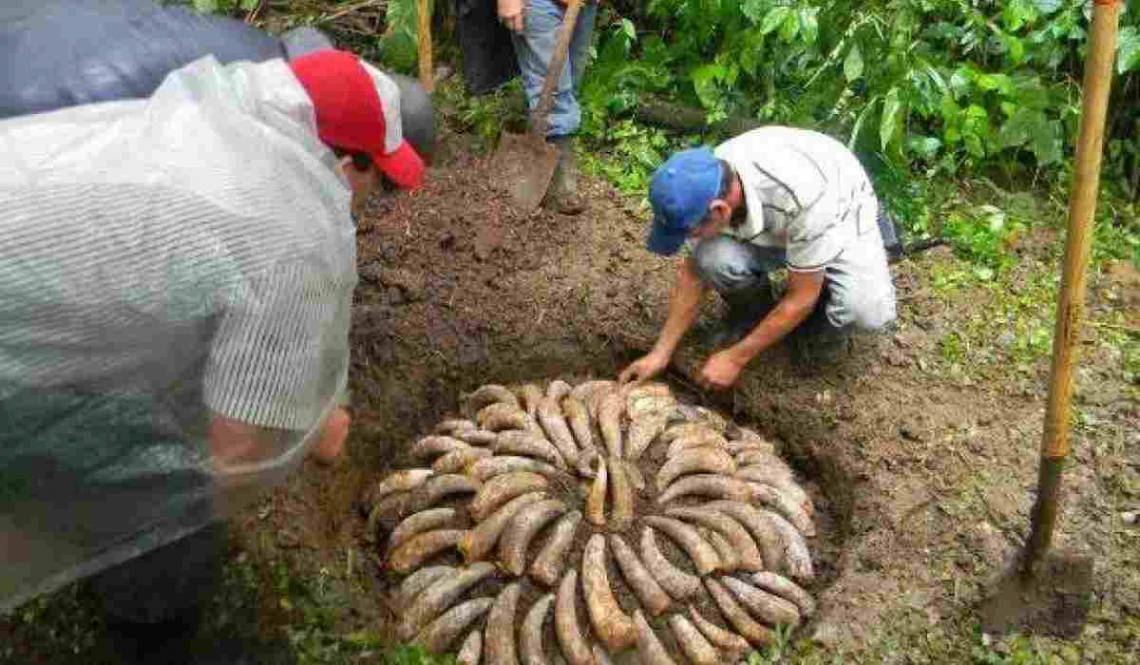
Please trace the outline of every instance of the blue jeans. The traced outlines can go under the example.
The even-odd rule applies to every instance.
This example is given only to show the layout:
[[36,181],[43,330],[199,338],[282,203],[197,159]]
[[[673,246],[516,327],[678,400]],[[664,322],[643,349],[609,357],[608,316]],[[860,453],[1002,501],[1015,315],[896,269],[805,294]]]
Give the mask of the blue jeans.
[[[528,0],[523,33],[513,33],[513,40],[529,107],[532,111],[538,104],[550,60],[552,59],[565,12],[565,6],[557,0]],[[583,76],[597,10],[597,3],[582,4],[570,43],[566,61],[553,94],[553,103],[547,131],[548,138],[575,134],[580,124],[580,109],[575,95]]]

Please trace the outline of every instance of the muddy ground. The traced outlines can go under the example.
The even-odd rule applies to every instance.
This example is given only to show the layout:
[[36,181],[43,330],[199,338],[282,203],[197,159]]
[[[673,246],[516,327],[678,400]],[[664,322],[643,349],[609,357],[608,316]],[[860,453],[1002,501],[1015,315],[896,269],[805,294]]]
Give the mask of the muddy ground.
[[[613,378],[622,366],[649,348],[664,317],[675,261],[656,257],[643,248],[647,217],[604,182],[584,182],[590,208],[578,218],[542,213],[524,219],[513,214],[486,185],[487,160],[468,151],[464,136],[444,135],[444,144],[422,192],[372,200],[359,224],[359,285],[354,319],[352,383],[354,424],[347,460],[332,470],[308,464],[292,481],[235,522],[232,561],[287,564],[294,574],[332,585],[342,595],[326,629],[337,636],[366,633],[382,644],[393,616],[378,594],[387,586],[376,547],[367,541],[356,504],[364,489],[391,468],[403,448],[458,408],[458,396],[484,383],[541,382],[557,376]],[[685,344],[666,378],[691,397],[780,442],[781,450],[827,507],[831,546],[817,548],[821,578],[812,590],[822,602],[817,618],[801,630],[823,654],[857,654],[867,661],[925,662],[892,642],[915,644],[897,635],[930,634],[929,641],[976,637],[975,604],[1028,532],[1049,368],[1045,356],[1018,363],[1014,349],[996,342],[949,363],[944,342],[1003,296],[985,288],[937,289],[933,277],[961,267],[947,250],[934,250],[894,266],[901,311],[897,329],[885,335],[856,337],[851,354],[838,367],[798,367],[782,345],[755,360],[733,391],[715,395],[696,391],[691,380],[707,350]],[[1122,531],[1120,497],[1140,490],[1140,405],[1136,386],[1126,383],[1119,351],[1102,342],[1100,327],[1084,330],[1075,404],[1079,413],[1058,544],[1095,557],[1095,607],[1084,640],[1073,643],[1082,659],[1096,661],[1099,643],[1113,642],[1112,654],[1137,643],[1136,632],[1119,633],[1140,614],[1139,556],[1111,536]],[[299,621],[278,580],[255,580],[258,612],[231,619],[239,628],[269,636]],[[12,662],[70,662],[91,648],[88,640],[74,648],[32,643],[18,616],[0,622]],[[1056,235],[1045,231],[1022,240],[1020,271],[1056,264]],[[1091,312],[1132,311],[1126,284],[1123,298],[1097,295],[1114,286],[1109,273],[1090,280]],[[379,650],[347,657],[348,662],[379,662]],[[720,305],[710,297],[704,315],[715,316]]]

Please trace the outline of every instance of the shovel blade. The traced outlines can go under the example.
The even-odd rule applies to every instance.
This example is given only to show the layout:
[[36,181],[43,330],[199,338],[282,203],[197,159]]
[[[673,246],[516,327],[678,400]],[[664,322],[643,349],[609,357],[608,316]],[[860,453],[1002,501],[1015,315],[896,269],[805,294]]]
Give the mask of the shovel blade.
[[531,213],[539,207],[551,183],[558,159],[558,148],[542,139],[526,135],[503,133],[499,147],[490,164],[492,184],[500,191],[505,193],[513,206],[525,213]]
[[1094,561],[1090,556],[1069,552],[1053,552],[1046,556],[1035,575],[1028,575],[1021,570],[1020,561],[1015,561],[996,583],[979,607],[983,632],[1003,634],[1015,631],[1023,631],[1072,639],[1079,637],[1087,620],[1093,600],[1094,582]]

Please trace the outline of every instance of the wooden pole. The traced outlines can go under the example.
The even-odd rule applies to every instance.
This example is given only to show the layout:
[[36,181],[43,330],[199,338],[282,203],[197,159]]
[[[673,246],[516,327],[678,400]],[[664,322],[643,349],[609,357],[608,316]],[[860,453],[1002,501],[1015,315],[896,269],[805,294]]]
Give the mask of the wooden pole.
[[1069,419],[1073,366],[1076,354],[1085,293],[1085,271],[1090,249],[1099,182],[1105,122],[1117,37],[1119,6],[1118,0],[1095,0],[1091,32],[1082,88],[1083,93],[1081,117],[1076,152],[1076,167],[1071,191],[1062,278],[1057,306],[1050,385],[1042,442],[1037,499],[1032,514],[1031,533],[1026,545],[1023,573],[1031,576],[1049,549],[1060,511],[1061,478],[1064,462],[1070,451]]
[[426,92],[430,93],[434,92],[433,49],[431,33],[431,19],[430,0],[418,0],[418,31],[417,35],[419,74],[420,81]]

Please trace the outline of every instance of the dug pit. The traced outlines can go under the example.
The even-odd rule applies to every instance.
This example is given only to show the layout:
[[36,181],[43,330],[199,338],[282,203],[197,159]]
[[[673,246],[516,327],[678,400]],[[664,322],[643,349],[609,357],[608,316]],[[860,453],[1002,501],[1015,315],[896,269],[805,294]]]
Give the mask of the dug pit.
[[397,455],[393,470],[369,485],[360,503],[367,537],[381,557],[385,604],[396,614],[394,636],[436,653],[458,651],[462,663],[546,663],[593,664],[636,651],[660,663],[683,662],[711,665],[727,657],[733,661],[772,641],[776,627],[795,628],[812,620],[816,605],[812,590],[826,583],[839,534],[826,497],[781,459],[773,442],[709,409],[693,405],[662,382],[621,387],[608,380],[582,379],[574,383],[559,378],[544,384],[486,385],[460,398],[458,413],[450,414]]

